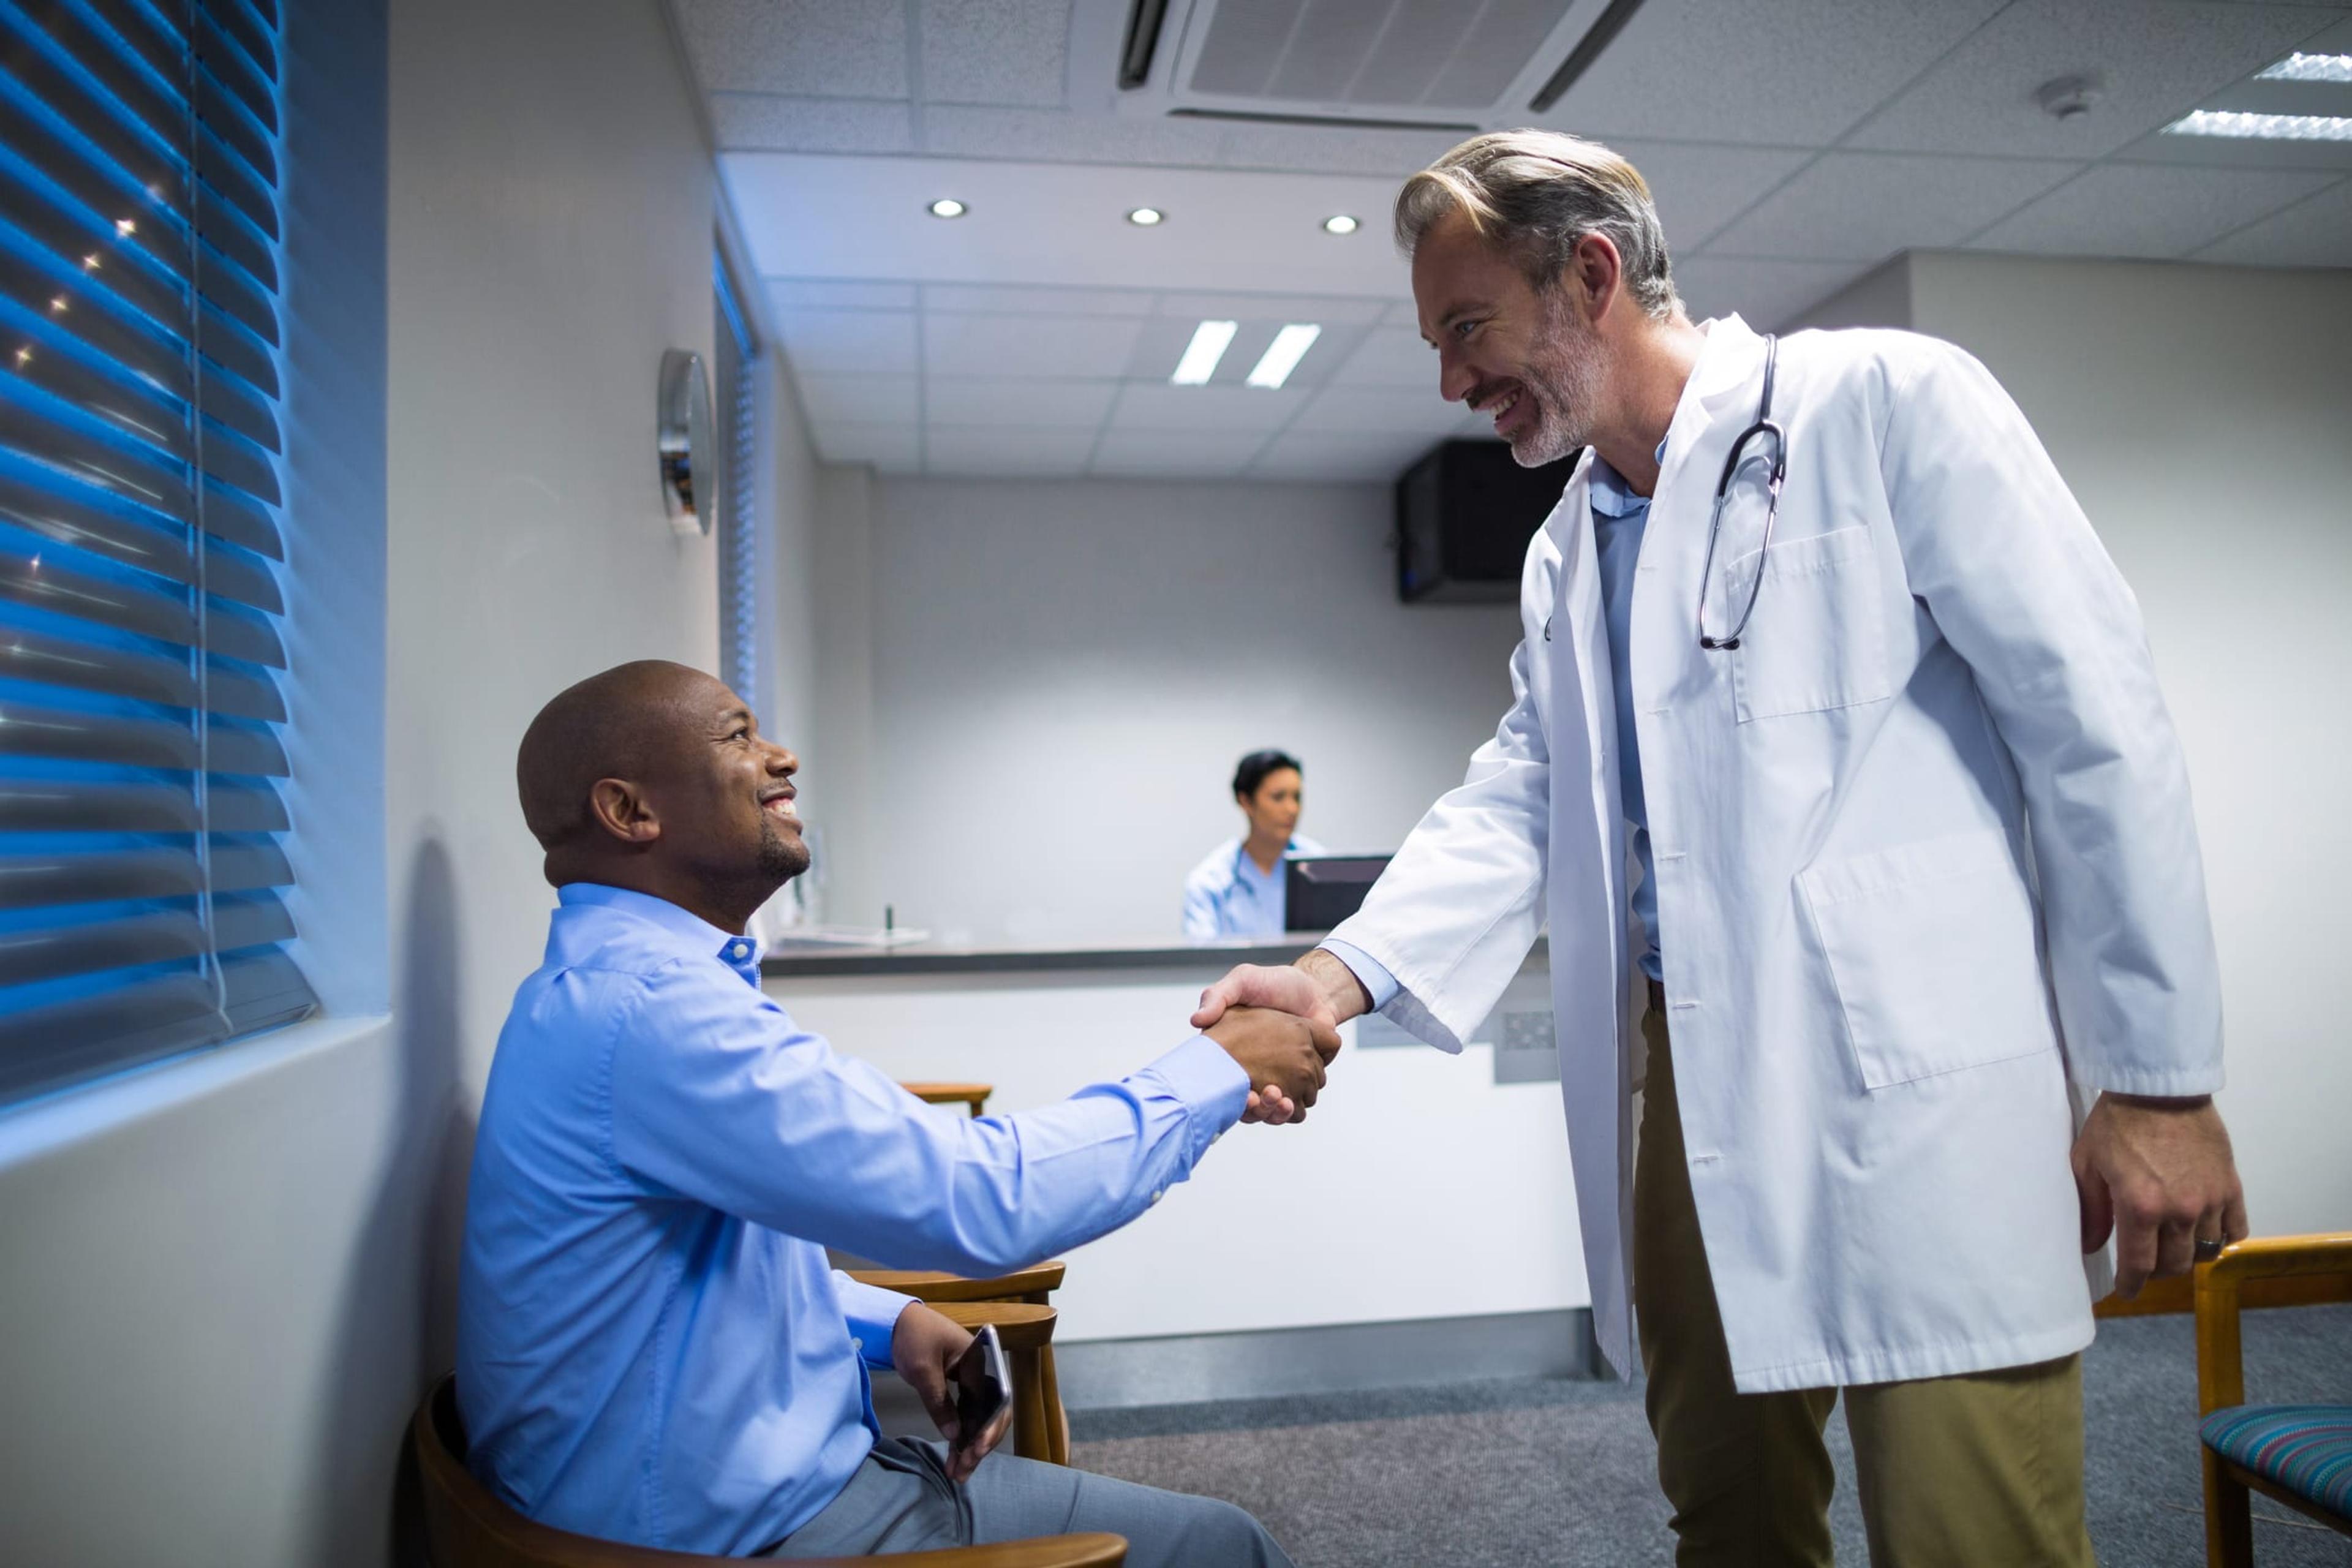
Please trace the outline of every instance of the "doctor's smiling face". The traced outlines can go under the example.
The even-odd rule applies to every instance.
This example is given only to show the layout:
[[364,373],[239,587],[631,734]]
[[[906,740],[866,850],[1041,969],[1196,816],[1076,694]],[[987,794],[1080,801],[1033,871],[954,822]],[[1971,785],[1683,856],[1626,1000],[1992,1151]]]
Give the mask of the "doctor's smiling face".
[[1438,351],[1442,395],[1487,416],[1520,466],[1537,467],[1558,459],[1590,443],[1604,413],[1613,354],[1600,321],[1620,297],[1615,248],[1604,236],[1588,234],[1579,242],[1570,264],[1547,289],[1535,288],[1517,259],[1479,232],[1459,209],[1433,225],[1413,249],[1412,284],[1423,336]]

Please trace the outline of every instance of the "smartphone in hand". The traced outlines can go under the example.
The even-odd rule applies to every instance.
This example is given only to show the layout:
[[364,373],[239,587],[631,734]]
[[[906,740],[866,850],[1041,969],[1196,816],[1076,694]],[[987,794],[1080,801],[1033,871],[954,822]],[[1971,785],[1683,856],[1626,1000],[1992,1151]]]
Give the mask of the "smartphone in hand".
[[953,1451],[959,1454],[985,1448],[1011,1416],[1013,1387],[1009,1366],[995,1325],[990,1324],[976,1330],[971,1343],[951,1369],[959,1434]]

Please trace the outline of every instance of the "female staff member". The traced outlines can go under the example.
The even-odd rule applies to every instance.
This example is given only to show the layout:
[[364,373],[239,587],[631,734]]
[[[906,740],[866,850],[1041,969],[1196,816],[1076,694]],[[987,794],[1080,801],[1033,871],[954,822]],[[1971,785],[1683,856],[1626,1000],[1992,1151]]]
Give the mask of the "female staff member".
[[1249,753],[1239,762],[1231,785],[1249,825],[1246,837],[1229,840],[1213,851],[1186,878],[1183,928],[1188,941],[1206,942],[1222,938],[1280,936],[1286,929],[1286,893],[1283,858],[1287,853],[1316,855],[1327,853],[1318,843],[1293,833],[1302,806],[1301,766],[1297,760],[1278,750],[1268,749]]

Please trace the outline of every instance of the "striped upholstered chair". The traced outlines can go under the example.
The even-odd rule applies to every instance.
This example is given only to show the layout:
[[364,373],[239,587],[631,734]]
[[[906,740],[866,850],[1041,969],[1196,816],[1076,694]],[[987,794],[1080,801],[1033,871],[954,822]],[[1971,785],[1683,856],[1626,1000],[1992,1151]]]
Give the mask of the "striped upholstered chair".
[[2211,1568],[2249,1568],[2252,1563],[2250,1492],[2259,1492],[2352,1536],[2352,1405],[2246,1405],[2240,1331],[2241,1309],[2352,1300],[2352,1233],[2253,1239],[2232,1245],[2217,1259],[2195,1269],[2194,1292],[2209,1563]]

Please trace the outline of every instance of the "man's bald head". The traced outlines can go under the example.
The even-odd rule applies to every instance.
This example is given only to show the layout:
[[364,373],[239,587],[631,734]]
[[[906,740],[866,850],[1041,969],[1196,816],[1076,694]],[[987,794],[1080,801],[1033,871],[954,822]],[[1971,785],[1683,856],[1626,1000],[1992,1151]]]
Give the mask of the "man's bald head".
[[518,751],[517,776],[522,811],[530,832],[551,854],[587,843],[599,829],[589,805],[592,790],[600,779],[623,778],[644,783],[676,765],[680,753],[703,723],[711,697],[724,689],[712,677],[688,667],[659,659],[619,665],[575,684],[547,703],[529,727]]

